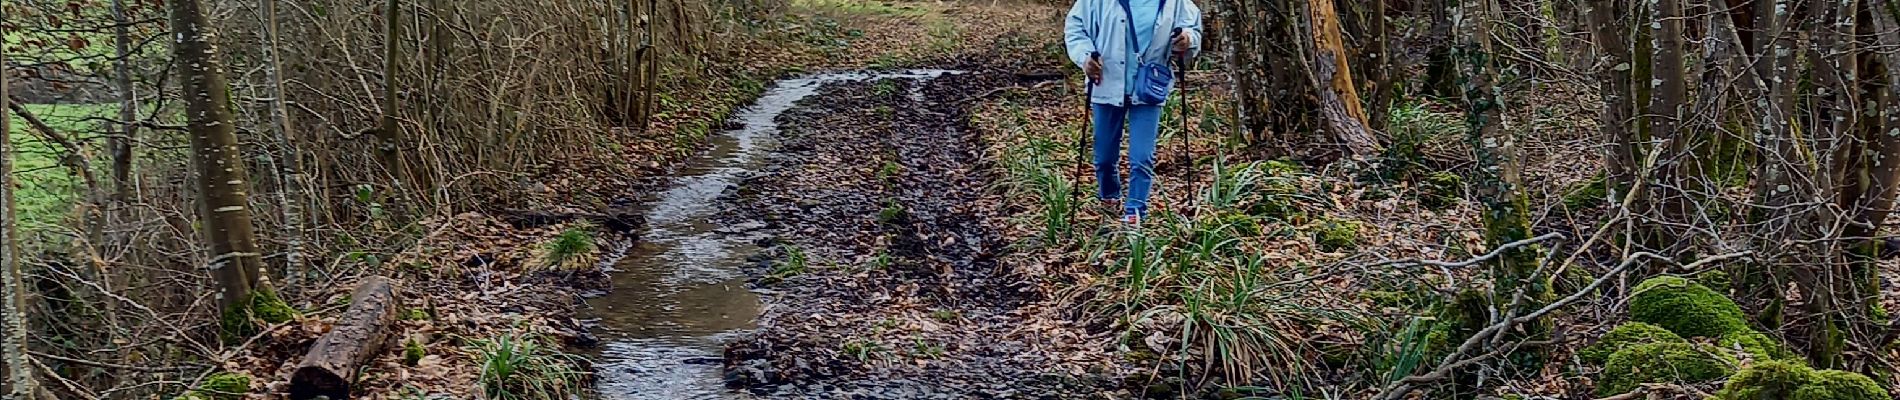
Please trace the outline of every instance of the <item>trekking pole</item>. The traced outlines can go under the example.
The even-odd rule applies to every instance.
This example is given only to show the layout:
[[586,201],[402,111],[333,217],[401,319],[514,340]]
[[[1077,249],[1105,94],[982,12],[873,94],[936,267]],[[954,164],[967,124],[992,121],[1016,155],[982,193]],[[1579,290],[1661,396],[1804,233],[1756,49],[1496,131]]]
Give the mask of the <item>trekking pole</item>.
[[[1175,81],[1181,92],[1181,102],[1179,106],[1179,117],[1181,125],[1181,153],[1186,158],[1187,168],[1187,192],[1186,197],[1187,209],[1192,209],[1195,203],[1195,192],[1196,180],[1194,162],[1194,157],[1191,151],[1191,135],[1189,127],[1187,110],[1189,106],[1185,81],[1186,71],[1189,67],[1185,52],[1174,58],[1178,66],[1175,70]],[[1174,28],[1170,37],[1170,43],[1182,34],[1182,28]]]
[[[1084,177],[1084,166],[1087,162],[1087,155],[1091,141],[1092,115],[1092,94],[1095,81],[1085,73],[1085,97],[1083,102],[1085,119],[1084,128],[1080,131],[1081,138],[1076,142],[1078,143],[1075,162],[1072,170],[1071,197],[1072,204],[1068,214],[1068,225],[1073,231],[1076,215],[1082,207],[1082,203],[1080,195],[1080,187]],[[1099,60],[1100,52],[1090,52],[1090,60]]]

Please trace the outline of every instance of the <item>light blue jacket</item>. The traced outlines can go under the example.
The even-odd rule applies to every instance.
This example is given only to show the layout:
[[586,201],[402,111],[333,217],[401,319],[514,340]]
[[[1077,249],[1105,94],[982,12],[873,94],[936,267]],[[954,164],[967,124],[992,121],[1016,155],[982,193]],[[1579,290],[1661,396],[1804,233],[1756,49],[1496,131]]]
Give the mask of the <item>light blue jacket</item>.
[[[1201,10],[1190,0],[1165,0],[1164,9],[1157,15],[1152,38],[1140,55],[1140,60],[1128,60],[1130,39],[1129,17],[1118,0],[1076,0],[1067,16],[1065,26],[1065,42],[1069,58],[1080,68],[1084,66],[1092,52],[1100,54],[1103,71],[1103,82],[1092,88],[1091,103],[1123,105],[1125,101],[1134,101],[1125,96],[1127,70],[1138,66],[1140,62],[1165,63],[1171,55],[1171,35],[1174,28],[1181,28],[1192,44],[1187,54],[1191,58],[1199,53],[1202,41]],[[1171,93],[1174,87],[1171,81],[1168,89]]]

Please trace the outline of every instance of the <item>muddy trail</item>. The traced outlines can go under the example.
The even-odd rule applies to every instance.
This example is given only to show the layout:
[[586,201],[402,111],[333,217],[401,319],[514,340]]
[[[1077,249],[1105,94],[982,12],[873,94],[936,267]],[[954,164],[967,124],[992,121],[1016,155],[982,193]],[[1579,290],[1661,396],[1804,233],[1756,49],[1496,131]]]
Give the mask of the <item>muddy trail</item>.
[[595,354],[599,399],[863,398],[868,399],[1071,398],[1115,385],[1077,366],[1074,346],[1082,342],[1067,329],[1048,326],[1042,293],[1035,277],[1021,276],[1005,263],[1010,241],[1002,236],[1005,220],[979,135],[967,127],[968,106],[1000,88],[1038,83],[1010,72],[974,68],[969,71],[933,70],[822,73],[778,81],[759,101],[736,116],[727,131],[710,139],[709,149],[659,184],[642,201],[647,223],[637,242],[612,260],[613,290],[587,301],[603,346]]
[[740,186],[737,202],[742,207],[728,218],[762,221],[773,246],[755,273],[767,304],[759,330],[727,346],[728,382],[756,394],[788,398],[1067,398],[1101,384],[1051,370],[1059,364],[1042,334],[1024,324],[1025,307],[1044,295],[999,260],[1009,245],[999,234],[1003,222],[978,135],[964,125],[967,104],[995,88],[1022,83],[1012,75],[992,72],[951,73],[934,79],[884,79],[847,82],[829,86],[781,117],[783,146],[769,171]]

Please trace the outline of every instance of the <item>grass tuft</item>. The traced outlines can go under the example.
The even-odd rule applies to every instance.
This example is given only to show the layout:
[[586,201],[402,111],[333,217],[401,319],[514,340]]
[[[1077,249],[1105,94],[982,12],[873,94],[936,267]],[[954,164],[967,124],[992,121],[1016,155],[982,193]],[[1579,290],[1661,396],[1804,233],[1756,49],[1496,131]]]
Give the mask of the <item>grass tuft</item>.
[[563,352],[538,335],[505,333],[489,339],[471,340],[467,348],[475,354],[480,366],[478,384],[484,398],[496,400],[561,400],[580,394],[581,384],[588,374],[579,368],[583,360],[576,356]]

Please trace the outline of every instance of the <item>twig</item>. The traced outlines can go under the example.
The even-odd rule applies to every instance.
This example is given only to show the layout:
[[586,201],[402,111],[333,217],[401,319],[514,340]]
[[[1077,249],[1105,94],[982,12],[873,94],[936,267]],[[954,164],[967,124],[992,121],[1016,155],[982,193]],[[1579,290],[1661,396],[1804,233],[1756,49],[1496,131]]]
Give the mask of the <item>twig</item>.
[[72,358],[50,354],[33,351],[28,351],[28,354],[36,358],[42,358],[100,368],[156,373],[161,372],[174,372],[206,368],[209,366],[199,365],[159,366],[160,367],[116,364],[82,359]]

